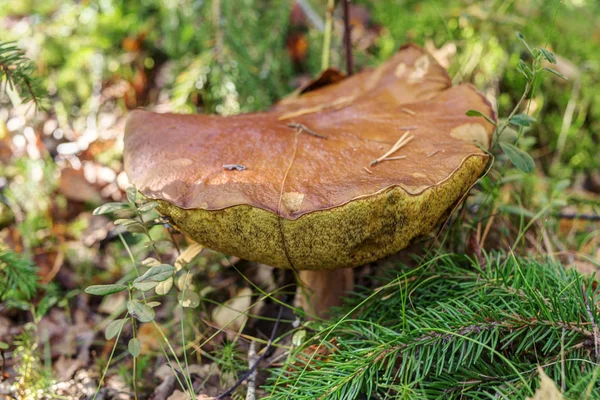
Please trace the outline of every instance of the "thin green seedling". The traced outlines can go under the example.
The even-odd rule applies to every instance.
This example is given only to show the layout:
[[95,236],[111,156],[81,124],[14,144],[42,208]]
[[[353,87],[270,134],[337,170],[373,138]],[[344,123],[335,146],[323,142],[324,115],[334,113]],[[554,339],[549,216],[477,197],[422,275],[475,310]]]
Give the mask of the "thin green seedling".
[[[161,338],[158,337],[158,332],[163,333],[161,329],[157,328],[157,324],[153,324],[154,332],[156,336],[157,341],[164,356],[173,373],[181,387],[185,385],[181,382],[180,378],[172,364],[171,360],[168,354],[163,346]],[[130,258],[130,259],[138,277],[140,276],[138,267],[132,252],[129,246],[125,240],[121,233],[119,233],[119,237]],[[142,291],[142,296],[145,302],[146,300],[145,293]],[[177,361],[177,357],[173,351],[172,353]],[[190,383],[186,380],[186,384],[190,387]],[[165,340],[168,344],[168,340]],[[116,347],[117,342],[115,342]]]
[[[228,322],[225,326],[221,327],[215,331],[212,335],[208,336],[199,346],[201,348],[210,342],[218,335],[226,330],[228,326],[236,321],[244,315],[248,315],[248,312],[260,302],[267,298],[266,296],[259,298],[255,303],[249,304],[251,305],[241,311],[237,310],[238,314],[235,318]],[[267,296],[270,297],[271,295]],[[214,303],[217,304],[219,303]]]
[[[127,304],[127,313],[129,317],[122,320],[131,322],[133,335],[128,345],[129,352],[133,357],[133,376],[134,396],[137,400],[137,360],[140,350],[140,343],[137,337],[136,320],[151,323],[162,353],[181,387],[187,387],[189,397],[193,398],[193,384],[190,376],[185,343],[183,301],[179,301],[182,319],[181,323],[185,369],[183,367],[172,345],[155,320],[153,307],[160,305],[159,301],[148,302],[144,292],[155,288],[162,283],[168,280],[173,280],[176,271],[175,267],[158,261],[141,276],[133,254],[123,235],[119,233],[119,237],[128,254],[136,274],[137,278],[126,284],[98,285],[86,288],[88,294],[107,295],[127,290],[129,295],[129,300]],[[112,213],[130,210],[134,212],[134,218],[123,218],[115,220],[115,224],[125,226],[128,231],[145,235],[159,260],[161,260],[161,256],[151,235],[149,229],[152,223],[145,220],[144,214],[156,208],[158,204],[154,202],[146,202],[138,207],[137,200],[137,190],[132,186],[126,190],[128,203],[108,203],[99,207],[94,211],[95,215]],[[173,358],[179,370],[183,372],[185,385],[181,380],[173,365],[169,352]],[[136,299],[135,293],[141,293],[142,303]],[[110,363],[109,361],[103,372],[103,376],[107,373]],[[183,299],[188,286],[184,284],[182,297]],[[118,341],[113,346],[112,354],[114,354]],[[163,344],[163,340],[167,347],[168,353]],[[101,389],[102,381],[97,388]]]
[[92,398],[92,400],[96,400],[97,397],[101,389],[109,367],[111,363],[116,350],[118,341],[122,332],[124,323],[123,325],[122,323],[115,338],[115,345],[113,346],[105,367],[103,370],[102,374],[95,392]]
[[[518,143],[524,132],[524,128],[530,127],[535,120],[529,114],[531,107],[531,99],[527,105],[527,114],[517,114],[528,96],[532,98],[536,88],[536,82],[539,82],[538,76],[543,70],[554,74],[565,80],[566,79],[562,74],[550,68],[544,68],[542,65],[542,60],[546,60],[551,63],[556,64],[556,57],[547,49],[549,41],[555,25],[560,3],[558,3],[556,9],[553,21],[550,27],[545,47],[540,49],[532,48],[527,42],[523,34],[517,31],[517,37],[533,59],[529,66],[520,58],[518,70],[526,79],[526,83],[522,95],[505,120],[499,125],[490,120],[485,114],[477,110],[471,110],[467,111],[467,115],[477,117],[483,117],[495,126],[495,130],[492,137],[492,141],[489,152],[491,153],[498,144],[510,161],[520,170],[528,173],[532,171],[535,165],[531,156],[510,143],[501,143],[500,141],[503,135],[511,124],[518,127],[518,131],[515,143]],[[486,204],[500,183],[496,180],[491,189],[486,194],[483,204]],[[507,164],[505,163],[500,169],[500,176],[504,176],[506,170]],[[478,214],[484,209],[480,207]],[[496,160],[491,159],[492,164]]]
[[269,299],[280,306],[287,307],[291,309],[292,311],[297,312],[302,311],[298,308],[296,308],[284,302],[274,295],[286,289],[286,287],[281,287],[276,289],[270,293],[266,292],[256,284],[249,279],[241,270],[230,261],[228,257],[225,257],[230,267],[234,269],[241,277],[259,293],[263,296],[263,299]]
[[[535,166],[533,159],[530,155],[509,142],[501,142],[503,135],[512,124],[518,128],[515,144],[518,143],[527,128],[531,127],[536,120],[528,115],[531,108],[531,101],[539,80],[538,78],[541,72],[545,71],[553,73],[563,79],[567,79],[556,71],[550,68],[543,67],[542,61],[545,60],[552,63],[557,63],[553,54],[545,48],[532,48],[527,42],[521,33],[517,33],[518,38],[533,58],[532,62],[529,66],[521,59],[517,70],[526,77],[526,83],[521,97],[511,111],[506,119],[501,124],[495,124],[496,128],[492,137],[492,141],[489,152],[490,154],[498,145],[507,156],[509,161],[516,167],[523,172],[528,173],[532,172]],[[497,192],[497,189],[501,183],[501,180],[495,180],[491,188],[487,192],[482,204],[487,204],[493,194]],[[466,115],[477,117],[487,117],[478,110],[469,110]],[[521,107],[528,97],[531,97],[527,104],[527,114],[517,114]],[[501,178],[506,173],[507,163],[504,163],[499,169]],[[515,244],[519,242],[524,233],[520,232],[519,237]],[[484,210],[483,206],[478,209],[478,216]],[[492,164],[496,160],[491,159]],[[529,223],[527,229],[532,225]],[[487,118],[489,122],[494,123]]]
[[[164,348],[162,343],[165,342],[180,371],[184,371],[177,355],[163,331],[158,325],[154,319],[150,322],[152,323],[156,337],[162,352],[166,359],[172,371],[181,387],[185,387],[187,385],[190,397],[194,393],[193,388],[193,384],[189,375],[183,373],[186,385],[183,384],[180,380],[179,375],[173,366],[169,355]],[[136,265],[136,272],[137,270],[137,265],[130,249],[121,234],[120,237],[128,253],[133,264]],[[145,295],[142,291],[142,295],[145,302]],[[185,370],[189,371],[189,368]]]
[[[190,372],[185,343],[186,343],[185,334],[184,321],[185,323],[185,311],[182,302],[178,302],[181,317],[180,318],[180,324],[181,336],[182,340],[183,352],[186,376],[191,380],[191,376]],[[182,292],[182,298],[184,298],[187,289],[187,285],[184,285]],[[184,282],[187,282],[190,275],[190,271],[187,271],[185,277]],[[191,381],[187,383],[191,385],[192,389],[194,387]]]

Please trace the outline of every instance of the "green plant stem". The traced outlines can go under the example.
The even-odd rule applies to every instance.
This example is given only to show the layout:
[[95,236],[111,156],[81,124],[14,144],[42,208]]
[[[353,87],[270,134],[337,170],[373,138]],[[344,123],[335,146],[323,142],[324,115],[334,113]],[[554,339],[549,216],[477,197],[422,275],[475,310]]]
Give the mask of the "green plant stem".
[[[137,357],[133,356],[133,372],[132,376],[134,392],[134,399],[137,400],[138,398],[137,375]],[[132,328],[133,338],[136,338],[137,336],[136,322],[134,317],[132,316],[130,317]],[[132,298],[132,290],[129,290],[129,299],[131,302]]]
[[111,351],[111,353],[108,360],[107,359],[107,364],[103,371],[99,382],[96,390],[92,399],[92,400],[96,399],[99,393],[103,383],[116,349],[124,324],[121,324],[121,326],[117,335],[115,339],[115,342]]
[[326,14],[325,27],[324,31],[323,44],[321,64],[321,70],[323,71],[329,68],[330,60],[331,41],[333,22],[333,15],[335,7],[335,0],[328,0]]
[[[158,332],[170,351],[174,358],[180,371],[183,372],[184,370],[170,342],[158,325],[155,320],[151,320],[156,332]],[[193,385],[190,380],[190,376],[184,376],[187,385],[190,392],[190,396],[194,395]]]
[[521,105],[527,97],[532,87],[532,82],[535,78],[537,72],[535,72],[531,80],[526,83],[526,86],[521,97],[501,127],[497,129],[497,133],[494,137],[494,141],[490,149],[491,151],[499,141],[502,135],[506,129],[510,124],[510,119],[515,116],[519,109]]
[[139,218],[145,234],[150,242],[152,243],[152,247],[158,260],[162,263],[162,258],[155,243],[152,238],[147,227],[145,225],[145,221],[141,212],[136,207],[136,214],[137,214]]
[[[187,357],[185,333],[184,324],[185,314],[185,310],[183,306],[180,301],[179,305],[181,317],[180,315],[180,325],[182,341],[182,345],[184,358],[184,362],[186,369],[186,377],[190,377],[190,373],[188,359]],[[181,295],[183,299],[186,290],[188,285],[184,285]],[[184,281],[187,282],[190,273],[188,270]],[[189,382],[190,386],[194,387],[193,386],[192,382]]]
[[[168,354],[163,347],[162,342],[158,337],[158,331],[161,334],[163,339],[169,344],[162,330],[158,329],[158,326],[155,321],[152,321],[159,345],[163,354],[164,354],[168,364],[171,368],[177,380],[181,387],[186,387],[181,381],[178,374],[173,366]],[[126,250],[129,256],[138,277],[140,276],[135,259],[128,245],[120,232],[118,235]],[[173,354],[181,371],[181,366],[177,357],[173,350]],[[142,292],[142,297],[145,304],[146,302],[145,293]],[[189,384],[186,378],[186,384],[190,385]]]

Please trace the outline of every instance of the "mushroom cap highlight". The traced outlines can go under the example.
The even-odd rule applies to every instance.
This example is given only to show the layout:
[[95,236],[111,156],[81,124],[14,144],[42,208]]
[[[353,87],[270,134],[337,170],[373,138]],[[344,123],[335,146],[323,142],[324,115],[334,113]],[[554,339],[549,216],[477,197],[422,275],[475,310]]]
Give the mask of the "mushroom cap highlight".
[[308,269],[326,269],[354,267],[401,250],[414,238],[430,232],[478,179],[487,164],[487,154],[494,126],[483,118],[465,116],[466,110],[475,109],[492,119],[496,118],[492,106],[471,84],[453,86],[445,70],[422,49],[409,44],[379,67],[343,79],[338,72],[324,72],[331,78],[317,80],[305,90],[284,99],[269,111],[235,116],[159,114],[137,110],[129,115],[125,135],[125,169],[131,182],[147,197],[159,201],[159,212],[171,217],[178,228],[203,245],[225,253],[283,268]]

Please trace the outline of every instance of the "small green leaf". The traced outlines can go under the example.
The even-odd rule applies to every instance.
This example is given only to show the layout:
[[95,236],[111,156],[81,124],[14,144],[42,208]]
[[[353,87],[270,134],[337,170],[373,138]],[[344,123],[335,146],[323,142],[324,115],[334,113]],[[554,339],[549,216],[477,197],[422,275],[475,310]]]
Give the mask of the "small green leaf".
[[135,186],[131,185],[126,190],[126,195],[129,202],[132,206],[136,206],[135,205],[137,194],[137,190]]
[[153,201],[154,202],[149,202],[139,207],[138,210],[141,212],[146,212],[151,210],[155,208],[159,205],[158,203]]
[[530,75],[526,71],[519,67],[517,67],[517,71],[521,73],[527,80],[530,80],[531,79]]
[[302,329],[295,332],[292,338],[292,343],[294,347],[299,347],[302,343],[303,342],[305,337],[306,337],[306,330]]
[[127,304],[127,308],[130,314],[136,319],[141,322],[149,322],[155,319],[155,313],[153,309],[145,304],[142,303],[137,300],[130,300]]
[[534,57],[535,57],[534,53],[532,49],[526,41],[524,36],[521,32],[517,32],[517,36],[522,43],[526,48],[529,53]]
[[498,139],[500,142],[504,142],[513,143],[515,142],[519,135],[518,131],[514,129],[510,126],[506,126],[503,131],[501,135]]
[[519,216],[529,218],[534,218],[536,214],[520,206],[514,205],[503,205],[498,208],[500,212]]
[[91,294],[93,295],[104,296],[120,292],[127,289],[129,286],[122,284],[111,284],[107,285],[94,285],[90,286],[85,289],[85,293]]
[[172,266],[167,264],[162,264],[157,266],[154,266],[149,269],[141,276],[137,278],[134,282],[139,282],[152,281],[161,282],[172,276],[176,269]]
[[564,80],[568,80],[568,78],[566,76],[559,72],[551,68],[544,67],[546,68],[543,69],[555,75]]
[[526,114],[516,114],[508,121],[514,125],[521,127],[529,127],[533,124],[532,123],[536,121],[536,119]]
[[195,308],[199,306],[200,302],[200,297],[199,295],[188,288],[184,293],[183,291],[179,297],[179,302],[183,308]]
[[133,286],[134,288],[143,292],[149,291],[150,290],[156,287],[159,283],[160,282],[154,282],[150,281],[148,282],[144,282],[134,283]]
[[126,227],[131,225],[140,224],[140,222],[134,219],[126,218],[124,219],[118,219],[114,221],[114,224],[120,226],[118,225],[124,226]]
[[560,180],[555,183],[553,189],[554,192],[559,193],[564,191],[570,187],[571,183],[570,179],[562,179],[564,180]]
[[150,301],[152,302],[147,302],[146,305],[152,308],[154,308],[161,305],[161,303],[157,301]]
[[532,78],[533,74],[531,70],[527,64],[521,59],[519,59],[519,70],[528,80]]
[[554,54],[548,50],[544,48],[541,48],[540,50],[544,58],[549,62],[553,64],[556,64],[556,58]]
[[509,143],[500,142],[499,144],[502,149],[506,154],[515,167],[524,172],[529,173],[533,171],[535,167],[534,159],[527,153],[521,150],[515,146]]
[[117,211],[123,210],[129,208],[129,205],[125,203],[111,202],[110,203],[106,203],[98,207],[93,211],[93,215],[100,215],[113,213]]
[[113,321],[106,327],[105,333],[105,337],[107,341],[117,336],[123,327],[124,323],[125,323],[126,319],[117,319]]
[[482,117],[488,121],[490,123],[495,126],[497,125],[495,121],[493,120],[487,115],[479,111],[471,109],[466,112],[466,115],[470,117]]
[[151,257],[147,257],[149,258],[144,259],[141,263],[142,266],[151,267],[161,265],[161,262],[155,258]]
[[135,337],[131,339],[130,340],[128,344],[128,350],[131,355],[135,358],[139,356],[141,348],[140,340]]
[[149,248],[160,243],[171,243],[171,241],[167,239],[161,239],[159,240],[148,241],[143,244],[143,245],[145,248]]
[[0,350],[5,350],[9,348],[9,345],[6,343],[2,341],[0,341]]
[[128,232],[135,233],[145,233],[145,231],[144,227],[140,224],[138,225],[130,225],[126,227],[126,229]]
[[161,265],[152,267],[148,270],[141,276],[135,279],[133,283],[133,287],[139,290],[143,291],[147,291],[157,286],[159,283],[164,281],[173,276],[175,269],[172,265],[162,264]]

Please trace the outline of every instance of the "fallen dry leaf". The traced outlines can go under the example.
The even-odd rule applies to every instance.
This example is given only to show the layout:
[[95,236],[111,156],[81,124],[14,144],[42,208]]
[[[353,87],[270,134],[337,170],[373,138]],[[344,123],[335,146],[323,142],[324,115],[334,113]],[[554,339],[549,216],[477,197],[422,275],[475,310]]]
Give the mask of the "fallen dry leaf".
[[563,395],[554,382],[546,375],[541,367],[538,367],[538,371],[540,379],[540,386],[535,393],[533,397],[527,397],[527,400],[562,400],[564,399]]
[[185,266],[202,251],[203,247],[197,243],[193,242],[177,257],[174,266],[178,271]]
[[59,192],[63,194],[68,199],[72,201],[81,202],[99,203],[101,200],[101,196],[99,190],[92,184],[86,180],[83,170],[77,170],[70,168],[62,168],[59,184]]
[[[322,361],[327,361],[328,357],[337,350],[337,338],[332,338],[326,343],[319,343],[311,345],[302,350],[297,356],[297,361],[294,362],[294,365],[299,366],[303,366],[307,363],[309,363],[309,368],[311,368],[310,363],[317,360]],[[289,371],[292,371],[291,366]]]
[[248,288],[244,288],[239,291],[236,296],[230,299],[224,304],[220,305],[213,310],[212,317],[214,323],[220,328],[225,330],[229,339],[233,338],[242,326],[244,326],[248,318],[247,314],[251,306],[252,300],[252,290]]
[[[161,349],[160,345],[159,340],[162,340],[160,333],[156,329],[153,323],[141,323],[138,328],[137,336],[140,341],[141,349],[141,354],[148,354],[152,352],[157,352]],[[157,324],[163,332],[166,337],[169,334],[167,329],[161,325],[157,323]]]

